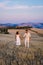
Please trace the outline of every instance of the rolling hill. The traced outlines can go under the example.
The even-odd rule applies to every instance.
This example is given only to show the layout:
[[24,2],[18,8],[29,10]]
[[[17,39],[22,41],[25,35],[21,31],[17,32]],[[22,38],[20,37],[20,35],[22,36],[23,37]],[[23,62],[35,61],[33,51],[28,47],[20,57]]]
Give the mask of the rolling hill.
[[27,22],[29,23],[24,23],[16,24],[8,23],[4,24],[0,24],[0,26],[12,27],[21,26],[21,27],[24,26],[32,26],[34,28],[38,28],[43,29],[43,23],[37,23]]

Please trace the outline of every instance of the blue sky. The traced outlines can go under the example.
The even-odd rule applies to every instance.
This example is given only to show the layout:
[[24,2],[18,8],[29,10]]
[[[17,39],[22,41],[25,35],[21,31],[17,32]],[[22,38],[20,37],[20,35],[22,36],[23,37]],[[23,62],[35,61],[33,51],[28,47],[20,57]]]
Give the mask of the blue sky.
[[38,22],[42,20],[43,20],[43,0],[0,0],[0,23],[19,23],[22,22],[20,23],[26,22],[30,22],[28,21],[32,22],[31,21],[37,22],[38,20]]

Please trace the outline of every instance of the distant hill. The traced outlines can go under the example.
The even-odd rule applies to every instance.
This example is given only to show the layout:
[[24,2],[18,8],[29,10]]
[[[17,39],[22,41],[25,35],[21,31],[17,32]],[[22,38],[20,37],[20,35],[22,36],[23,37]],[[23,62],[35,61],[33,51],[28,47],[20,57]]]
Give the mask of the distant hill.
[[13,27],[17,26],[17,24],[7,23],[5,24],[0,24],[0,26],[12,26],[10,27],[15,26]]
[[22,23],[17,26],[30,26],[31,27],[32,26],[34,28],[38,28],[43,29],[43,23],[34,23],[31,22],[27,23]]
[[30,26],[31,27],[32,26],[34,28],[38,28],[43,29],[43,23],[37,23],[27,22],[29,23],[24,23],[16,24],[8,23],[4,24],[0,24],[0,26],[12,27],[14,27],[19,26],[17,27],[21,26],[20,27],[26,26]]
[[34,23],[33,26],[34,28],[38,28],[43,29],[43,23]]

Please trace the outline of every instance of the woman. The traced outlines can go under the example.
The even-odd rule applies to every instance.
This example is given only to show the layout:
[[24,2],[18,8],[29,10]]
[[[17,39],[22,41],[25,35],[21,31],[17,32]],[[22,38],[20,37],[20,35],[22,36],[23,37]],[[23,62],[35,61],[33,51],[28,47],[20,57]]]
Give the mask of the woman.
[[16,45],[19,45],[17,46],[21,45],[21,43],[19,31],[16,32],[16,38],[15,36],[16,40]]

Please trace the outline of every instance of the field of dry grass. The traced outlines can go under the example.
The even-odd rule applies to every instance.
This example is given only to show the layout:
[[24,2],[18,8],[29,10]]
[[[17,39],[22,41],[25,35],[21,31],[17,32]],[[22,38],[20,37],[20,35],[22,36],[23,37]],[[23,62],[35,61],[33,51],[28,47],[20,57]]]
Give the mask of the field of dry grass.
[[[21,39],[21,46],[18,47],[15,45],[15,33],[16,33],[16,31],[18,31],[18,29],[10,29],[10,30],[8,30],[10,34],[0,34],[0,65],[43,65],[43,36],[38,35],[37,33],[29,30],[30,33],[31,33],[30,48],[25,48],[25,46],[24,46],[24,39]],[[26,31],[22,29],[19,29],[20,34],[23,36],[25,31]],[[43,32],[43,30],[39,30],[39,29],[34,29],[34,31],[37,31],[39,33],[43,34],[43,33],[42,33]],[[42,32],[41,32],[42,31]]]
[[38,34],[43,36],[43,29],[33,28],[30,29],[34,31],[37,33],[38,33]]

